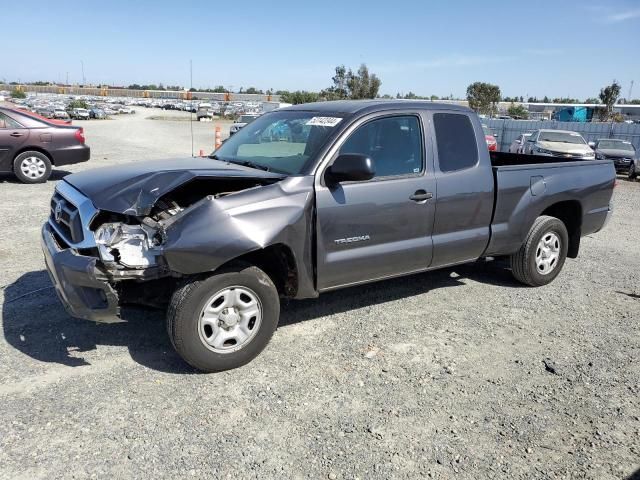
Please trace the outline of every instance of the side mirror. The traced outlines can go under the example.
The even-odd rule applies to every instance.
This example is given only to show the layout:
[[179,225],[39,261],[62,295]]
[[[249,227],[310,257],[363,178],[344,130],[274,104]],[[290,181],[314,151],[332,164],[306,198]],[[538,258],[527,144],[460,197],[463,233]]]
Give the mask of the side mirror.
[[375,168],[372,159],[367,156],[359,154],[343,154],[338,156],[332,165],[326,170],[325,178],[329,184],[334,183],[338,183],[344,181],[366,181],[372,179],[375,175]]

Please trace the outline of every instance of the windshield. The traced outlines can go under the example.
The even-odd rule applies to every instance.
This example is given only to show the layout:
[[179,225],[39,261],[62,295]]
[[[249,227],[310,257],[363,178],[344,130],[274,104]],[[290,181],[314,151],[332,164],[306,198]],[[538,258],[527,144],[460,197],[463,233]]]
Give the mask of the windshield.
[[295,175],[300,173],[309,159],[314,156],[325,143],[329,136],[341,121],[341,117],[305,111],[288,111],[284,110],[270,113],[260,116],[227,140],[210,157],[232,163],[236,163],[275,172]]
[[584,144],[586,143],[580,134],[575,132],[561,132],[541,131],[538,140],[539,141],[556,142],[561,143],[580,144]]
[[608,140],[602,140],[598,142],[598,149],[612,149],[623,150],[631,152],[635,152],[635,148],[631,143],[626,141]]

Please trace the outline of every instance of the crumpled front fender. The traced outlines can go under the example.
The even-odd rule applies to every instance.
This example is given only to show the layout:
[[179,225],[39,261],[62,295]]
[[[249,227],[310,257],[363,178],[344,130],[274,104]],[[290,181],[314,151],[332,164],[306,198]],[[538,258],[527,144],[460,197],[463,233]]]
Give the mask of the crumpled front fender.
[[292,250],[298,273],[298,297],[317,296],[313,275],[312,243],[313,235],[313,177],[291,177],[275,184],[251,189],[216,199],[209,196],[180,213],[166,226],[166,238],[163,248],[163,255],[171,271],[183,274],[194,274],[213,271],[234,258],[277,244],[284,244]]

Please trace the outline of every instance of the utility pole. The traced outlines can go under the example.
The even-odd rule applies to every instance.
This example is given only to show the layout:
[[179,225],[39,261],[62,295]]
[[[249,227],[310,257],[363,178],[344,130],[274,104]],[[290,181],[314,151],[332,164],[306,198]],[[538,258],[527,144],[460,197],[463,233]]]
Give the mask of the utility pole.
[[81,66],[82,74],[83,86],[86,85],[86,82],[84,70],[84,63],[82,59],[81,62]]
[[629,89],[628,94],[627,101],[628,103],[631,102],[632,96],[631,98],[633,86],[634,84],[634,80],[631,80]]
[[66,72],[66,81],[65,85],[69,85],[69,72]]

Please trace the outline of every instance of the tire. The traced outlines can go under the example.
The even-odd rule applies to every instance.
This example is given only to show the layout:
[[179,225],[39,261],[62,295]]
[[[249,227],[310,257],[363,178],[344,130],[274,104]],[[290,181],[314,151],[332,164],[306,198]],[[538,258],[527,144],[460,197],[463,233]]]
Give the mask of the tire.
[[29,184],[43,183],[47,181],[51,174],[52,168],[51,162],[46,155],[38,151],[26,151],[16,156],[13,163],[13,170],[15,175],[21,182]]
[[635,180],[637,176],[637,173],[635,169],[635,165],[632,163],[629,168],[628,177],[629,180]]
[[568,248],[568,233],[564,223],[555,217],[547,216],[542,216],[537,218],[530,230],[523,244],[518,251],[510,256],[510,262],[513,276],[522,283],[534,287],[545,285],[553,281],[561,271],[566,259]]
[[[199,370],[206,372],[224,371],[242,366],[254,359],[268,344],[278,324],[280,309],[279,295],[273,282],[260,268],[247,264],[238,264],[205,278],[193,279],[185,283],[174,292],[167,313],[167,328],[170,339],[176,351],[189,364]],[[241,341],[242,335],[247,337]]]

